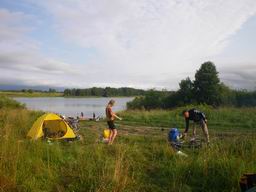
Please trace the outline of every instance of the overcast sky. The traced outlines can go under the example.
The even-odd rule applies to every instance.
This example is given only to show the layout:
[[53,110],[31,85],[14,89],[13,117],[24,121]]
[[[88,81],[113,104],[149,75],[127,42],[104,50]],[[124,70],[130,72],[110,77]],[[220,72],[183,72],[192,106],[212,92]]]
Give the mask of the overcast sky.
[[138,88],[165,88],[171,90],[177,89],[179,81],[189,76],[192,80],[196,71],[202,63],[209,60],[215,62],[221,81],[233,88],[256,89],[256,0],[121,0],[0,0],[0,84],[11,85],[17,84],[21,85],[83,88],[95,86],[103,87],[107,86],[116,87],[128,86]]

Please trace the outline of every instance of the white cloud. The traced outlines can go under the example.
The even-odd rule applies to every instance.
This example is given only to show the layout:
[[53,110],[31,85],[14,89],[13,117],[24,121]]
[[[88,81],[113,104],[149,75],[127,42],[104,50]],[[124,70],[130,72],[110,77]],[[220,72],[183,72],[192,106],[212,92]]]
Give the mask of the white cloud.
[[40,50],[40,43],[27,36],[27,33],[31,31],[33,27],[27,26],[26,22],[30,21],[32,17],[23,13],[19,12],[12,12],[5,9],[0,9],[0,63],[1,75],[0,80],[1,84],[14,84],[39,85],[54,85],[56,86],[58,82],[63,82],[63,77],[68,76],[66,75],[81,74],[72,68],[70,64],[62,62],[52,58],[47,57],[42,54]]
[[232,68],[228,67],[222,67],[221,70],[222,72],[220,76],[221,78],[225,83],[226,84],[233,88],[238,89],[242,89],[255,90],[256,88],[256,75],[255,77],[256,71],[256,67],[255,63],[253,64],[243,63],[245,64],[237,63]]
[[[184,73],[192,75],[202,62],[215,55],[219,54],[228,42],[229,38],[238,31],[248,18],[255,14],[256,10],[256,1],[252,0],[225,0],[208,1],[192,0],[187,1],[169,0],[150,0],[131,1],[127,0],[85,0],[68,1],[62,0],[51,1],[47,0],[40,4],[47,8],[54,18],[56,30],[62,35],[64,39],[84,47],[95,47],[100,55],[91,67],[99,74],[103,73],[110,77],[110,82],[117,83],[120,75],[127,81],[130,76],[148,76],[147,79],[138,78],[134,84],[147,84],[148,81],[153,79],[154,82],[161,82],[163,78],[168,79],[172,78],[169,87],[173,88],[178,86],[177,82],[181,79]],[[100,79],[103,83],[108,79]],[[157,83],[156,87],[162,85]],[[163,73],[168,74],[163,77]]]
[[[140,0],[136,1],[124,0],[56,0],[34,1],[28,0],[26,1],[37,5],[51,14],[56,32],[61,35],[63,41],[76,44],[84,48],[92,48],[96,50],[95,56],[90,58],[84,65],[73,65],[77,70],[66,76],[60,74],[69,73],[72,68],[69,64],[47,58],[40,54],[39,45],[31,40],[19,35],[24,27],[8,27],[4,24],[4,29],[10,32],[9,36],[14,36],[16,40],[8,45],[12,51],[25,46],[26,55],[17,50],[19,62],[8,56],[8,53],[0,54],[0,65],[9,58],[8,64],[3,67],[8,71],[11,67],[20,69],[20,65],[27,66],[25,70],[36,71],[42,73],[33,77],[38,81],[44,77],[48,77],[46,83],[59,83],[64,82],[69,86],[81,87],[97,85],[124,86],[131,85],[137,87],[158,87],[177,88],[179,81],[187,76],[193,76],[201,63],[219,54],[228,43],[229,39],[237,32],[248,19],[256,13],[256,0],[250,0],[189,0],[185,1],[175,0]],[[23,13],[11,13],[6,11],[17,24],[17,18],[13,15]],[[6,32],[1,35],[0,31],[0,36],[11,39]],[[55,76],[46,73],[50,70]],[[78,71],[80,75],[71,75]],[[9,20],[4,19],[8,25]],[[0,45],[0,50],[4,49]],[[41,60],[36,64],[34,62]]]

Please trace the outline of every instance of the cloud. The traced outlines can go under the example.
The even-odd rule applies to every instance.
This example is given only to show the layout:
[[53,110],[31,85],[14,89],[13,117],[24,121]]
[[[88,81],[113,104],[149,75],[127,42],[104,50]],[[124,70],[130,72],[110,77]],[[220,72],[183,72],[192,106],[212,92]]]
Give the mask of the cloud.
[[28,85],[57,85],[54,83],[59,81],[63,82],[63,76],[69,75],[80,74],[78,70],[74,70],[74,68],[69,64],[43,55],[40,50],[40,43],[29,37],[28,37],[27,33],[31,31],[33,27],[27,26],[26,22],[31,21],[32,16],[19,12],[12,12],[8,10],[4,9],[0,9],[0,21],[1,19],[0,28],[0,63],[1,75],[0,80],[2,84],[13,84],[22,83]]
[[[27,29],[18,24],[28,18],[28,16],[21,12],[18,12],[12,13],[5,9],[0,9],[0,17],[1,21],[0,26],[0,38],[1,42],[5,42],[7,40],[14,39],[18,39],[21,35],[22,37],[23,32]],[[20,26],[17,26],[18,25]]]
[[[54,19],[56,31],[67,41],[75,43],[80,46],[87,48],[93,47],[98,51],[99,56],[93,65],[88,64],[96,72],[100,74],[107,74],[113,82],[117,82],[120,72],[123,78],[128,79],[131,75],[140,76],[148,76],[147,79],[139,79],[133,84],[145,83],[154,78],[155,82],[160,82],[159,77],[167,79],[174,79],[171,83],[178,85],[177,83],[180,79],[181,74],[186,73],[192,75],[202,62],[215,55],[219,54],[228,43],[229,40],[256,11],[256,1],[252,0],[237,1],[231,0],[204,1],[192,0],[187,1],[169,0],[150,0],[131,1],[125,0],[115,0],[111,1],[105,0],[86,0],[66,1],[60,0],[52,1],[48,0],[38,3],[51,13]],[[163,73],[168,74],[163,77]],[[107,79],[102,79],[103,82]]]
[[232,69],[230,68],[225,68],[225,67],[221,69],[222,73],[221,74],[221,78],[223,81],[225,83],[231,87],[237,89],[242,89],[255,90],[256,88],[256,75],[255,77],[256,72],[256,68],[255,64],[245,64],[237,63]]
[[[0,40],[6,41],[7,47],[0,45],[0,68],[7,71],[16,70],[26,83],[60,84],[64,82],[68,86],[82,87],[91,86],[125,86],[129,85],[142,88],[150,88],[154,87],[174,89],[178,87],[178,82],[187,76],[194,76],[195,71],[199,68],[200,64],[221,53],[235,33],[242,28],[243,24],[256,13],[256,0],[250,0],[218,0],[214,1],[210,0],[190,0],[186,1],[172,0],[141,0],[137,1],[121,0],[54,0],[36,1],[28,0],[24,1],[37,6],[40,10],[44,10],[52,21],[56,33],[64,42],[77,45],[85,50],[94,49],[94,55],[81,64],[70,64],[41,54],[40,46],[41,42],[28,37],[26,31],[31,30],[24,22],[29,18],[25,13],[0,10],[0,18],[4,21],[0,26]],[[227,68],[232,68],[231,64]]]

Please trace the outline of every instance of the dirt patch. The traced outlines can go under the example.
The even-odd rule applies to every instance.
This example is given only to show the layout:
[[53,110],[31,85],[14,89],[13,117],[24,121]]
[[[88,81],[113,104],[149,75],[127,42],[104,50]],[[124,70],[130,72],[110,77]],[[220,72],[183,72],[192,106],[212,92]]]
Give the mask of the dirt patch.
[[[146,136],[167,137],[170,128],[157,127],[143,126],[138,126],[119,124],[117,122],[117,130],[119,135],[123,135],[130,136],[132,135],[137,136]],[[212,141],[215,140],[231,139],[237,137],[256,137],[256,133],[244,132],[237,131],[237,132],[233,130],[228,131],[228,130],[223,131],[215,130],[211,129],[213,130],[210,130],[210,138]],[[89,125],[90,130],[94,130],[98,135],[102,134],[102,130],[106,128],[106,126],[105,122],[97,122],[97,124]],[[197,131],[197,136],[201,138],[205,138],[204,137],[202,130],[198,128]],[[187,137],[192,137],[192,131],[191,129]],[[182,133],[185,129],[180,129],[178,130]]]

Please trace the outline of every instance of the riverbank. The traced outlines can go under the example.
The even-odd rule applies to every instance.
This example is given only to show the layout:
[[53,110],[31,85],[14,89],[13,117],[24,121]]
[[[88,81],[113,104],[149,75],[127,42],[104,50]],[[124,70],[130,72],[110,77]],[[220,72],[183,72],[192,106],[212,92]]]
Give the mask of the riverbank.
[[[204,146],[198,150],[186,150],[188,157],[177,156],[167,143],[166,138],[170,124],[166,121],[175,120],[181,124],[183,120],[180,114],[180,109],[169,111],[130,111],[122,112],[123,121],[116,121],[119,134],[114,144],[109,146],[99,142],[100,135],[106,126],[106,122],[84,121],[80,123],[80,130],[83,140],[71,143],[58,142],[30,141],[26,139],[26,135],[33,123],[43,112],[25,110],[23,106],[17,108],[13,103],[0,107],[0,190],[5,191],[111,191],[182,191],[239,191],[238,181],[243,172],[256,172],[255,160],[256,156],[256,134],[253,125],[250,129],[250,134],[244,132],[242,128],[236,129],[230,129],[225,125],[225,121],[233,122],[232,126],[238,123],[246,126],[250,117],[249,112],[255,113],[256,109],[244,109],[239,113],[239,109],[223,109],[219,112],[209,108],[206,114],[210,115],[209,129],[212,140],[210,146]],[[217,130],[212,126],[217,118],[223,125],[219,124]],[[164,127],[159,123],[162,119],[166,123]],[[223,132],[222,127],[226,135],[218,136]],[[197,130],[200,135],[202,130]]]
[[30,92],[14,91],[0,91],[0,96],[13,97],[63,97],[63,93],[58,92],[54,93],[44,92]]

